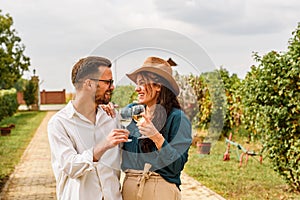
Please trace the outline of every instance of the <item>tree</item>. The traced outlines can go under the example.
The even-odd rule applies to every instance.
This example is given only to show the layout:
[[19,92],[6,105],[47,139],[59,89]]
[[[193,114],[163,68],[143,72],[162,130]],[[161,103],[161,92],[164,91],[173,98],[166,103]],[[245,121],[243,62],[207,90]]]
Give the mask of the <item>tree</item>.
[[25,90],[26,86],[27,85],[29,80],[27,79],[21,78],[14,84],[14,88],[18,91],[16,92],[23,92]]
[[274,170],[278,172],[294,190],[300,191],[300,100],[300,22],[297,28],[293,33],[293,37],[289,41],[288,51],[279,53],[272,51],[261,57],[255,52],[254,57],[259,64],[257,67],[253,66],[250,72],[247,74],[243,84],[243,98],[245,122],[249,131],[252,131],[262,137],[264,148],[273,165]]
[[0,89],[7,89],[13,87],[14,85],[23,74],[24,71],[28,70],[28,66],[30,65],[30,59],[24,55],[25,46],[21,42],[21,38],[17,36],[17,32],[13,27],[13,21],[12,17],[8,14],[2,16],[2,12],[0,9],[0,72],[1,70],[0,77]]
[[27,84],[25,90],[23,94],[25,96],[23,97],[25,102],[26,102],[27,107],[30,108],[31,105],[35,103],[36,99],[36,95],[35,95],[37,91],[37,86],[31,79]]
[[115,88],[115,89],[112,96],[112,102],[116,103],[119,107],[124,107],[130,103],[137,99],[135,97],[137,96],[135,91],[135,87],[132,85],[120,85]]

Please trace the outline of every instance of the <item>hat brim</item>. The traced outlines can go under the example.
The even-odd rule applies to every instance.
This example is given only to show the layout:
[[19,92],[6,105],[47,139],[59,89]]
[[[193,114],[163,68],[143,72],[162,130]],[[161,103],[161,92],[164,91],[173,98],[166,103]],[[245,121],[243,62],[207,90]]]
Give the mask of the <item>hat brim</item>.
[[152,67],[142,67],[131,73],[127,74],[126,74],[130,80],[131,79],[135,84],[136,82],[138,73],[143,72],[151,72],[160,76],[166,80],[167,80],[170,85],[171,88],[169,88],[177,97],[179,94],[179,87],[172,75],[171,75],[167,72],[158,68]]

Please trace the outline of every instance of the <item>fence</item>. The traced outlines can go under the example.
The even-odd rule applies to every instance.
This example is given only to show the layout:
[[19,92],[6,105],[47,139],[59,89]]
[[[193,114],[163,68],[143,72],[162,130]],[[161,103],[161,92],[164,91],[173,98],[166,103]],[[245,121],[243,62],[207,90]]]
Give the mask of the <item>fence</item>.
[[[66,93],[64,88],[62,91],[46,91],[44,90],[40,92],[40,104],[65,104],[66,102]],[[23,94],[22,92],[18,92],[17,95],[18,100],[18,104],[26,104],[23,98]]]

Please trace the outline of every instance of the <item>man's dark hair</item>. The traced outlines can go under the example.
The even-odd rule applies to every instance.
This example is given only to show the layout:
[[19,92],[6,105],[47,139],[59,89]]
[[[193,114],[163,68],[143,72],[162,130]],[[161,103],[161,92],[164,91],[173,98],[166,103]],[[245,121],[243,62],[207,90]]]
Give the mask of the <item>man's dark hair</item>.
[[72,77],[71,77],[73,85],[77,88],[79,87],[79,84],[77,83],[83,82],[85,78],[91,78],[96,77],[100,75],[99,73],[100,73],[99,67],[111,67],[111,61],[105,58],[101,57],[93,56],[88,56],[90,57],[83,58],[78,61],[73,67],[72,72]]

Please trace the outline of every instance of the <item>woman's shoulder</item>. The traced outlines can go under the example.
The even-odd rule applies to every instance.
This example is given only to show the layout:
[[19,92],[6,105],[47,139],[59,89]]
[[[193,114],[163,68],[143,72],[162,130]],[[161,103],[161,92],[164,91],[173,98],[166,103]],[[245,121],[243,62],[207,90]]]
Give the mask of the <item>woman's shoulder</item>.
[[169,117],[174,118],[181,118],[179,119],[186,118],[187,120],[187,117],[183,111],[183,110],[177,108],[173,108],[170,113]]
[[166,127],[171,129],[176,133],[178,129],[179,129],[187,134],[185,135],[190,135],[191,127],[191,123],[187,116],[185,114],[183,110],[177,108],[173,108],[168,118]]
[[172,116],[181,115],[183,114],[184,116],[184,113],[181,109],[177,108],[173,108],[170,113],[170,116],[174,115]]

